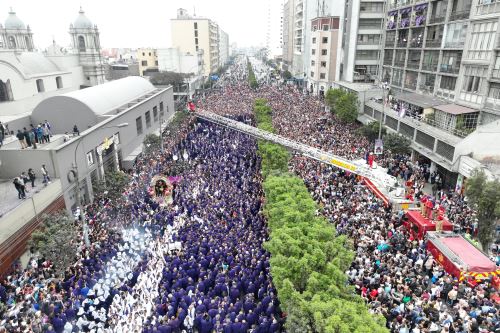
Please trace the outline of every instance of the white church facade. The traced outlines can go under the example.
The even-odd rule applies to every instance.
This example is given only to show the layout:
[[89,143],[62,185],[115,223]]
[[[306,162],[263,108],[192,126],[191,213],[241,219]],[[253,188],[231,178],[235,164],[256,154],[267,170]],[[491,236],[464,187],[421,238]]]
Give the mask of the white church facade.
[[10,124],[9,129],[14,130],[29,123],[29,117],[35,106],[45,98],[104,83],[105,79],[103,60],[101,54],[98,28],[87,17],[81,8],[76,19],[70,26],[69,30],[72,44],[69,50],[58,46],[55,42],[43,52],[37,51],[34,46],[32,30],[11,9],[4,24],[0,26],[0,121],[5,124]]

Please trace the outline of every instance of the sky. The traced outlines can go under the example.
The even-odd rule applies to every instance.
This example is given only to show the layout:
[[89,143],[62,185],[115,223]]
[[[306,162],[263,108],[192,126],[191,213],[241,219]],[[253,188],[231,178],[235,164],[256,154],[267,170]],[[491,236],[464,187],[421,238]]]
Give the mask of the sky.
[[123,47],[170,47],[170,19],[175,18],[177,8],[186,8],[191,15],[196,9],[196,16],[206,17],[216,21],[225,32],[229,33],[230,43],[236,42],[238,46],[265,46],[266,39],[268,8],[270,8],[271,26],[271,43],[275,50],[279,44],[281,11],[283,0],[151,0],[139,1],[95,0],[0,0],[0,22],[4,22],[11,6],[24,24],[28,24],[34,33],[35,46],[40,49],[44,49],[51,44],[53,39],[61,46],[67,46],[70,42],[69,33],[69,25],[77,18],[80,5],[91,21],[99,27],[102,48]]

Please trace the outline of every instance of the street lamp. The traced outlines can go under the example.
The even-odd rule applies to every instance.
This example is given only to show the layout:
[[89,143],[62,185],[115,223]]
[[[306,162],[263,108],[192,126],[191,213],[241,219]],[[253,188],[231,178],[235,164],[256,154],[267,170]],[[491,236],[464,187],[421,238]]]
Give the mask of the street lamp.
[[386,93],[387,92],[389,88],[389,84],[386,82],[381,82],[381,84],[380,86],[383,90],[383,105],[381,117],[379,125],[379,129],[378,138],[380,141],[381,137],[383,121],[385,114],[385,105],[387,96]]
[[[74,153],[74,166],[73,164],[74,175],[76,179],[76,205],[80,211],[79,218],[83,223],[83,227],[84,239],[86,247],[90,246],[88,231],[88,226],[85,218],[83,215],[83,210],[81,206],[81,192],[79,184],[79,174],[77,162],[77,151],[79,146],[83,140],[84,135],[79,137]],[[97,130],[111,128],[122,128],[128,126],[128,123],[123,123],[113,126],[107,126],[98,128]]]

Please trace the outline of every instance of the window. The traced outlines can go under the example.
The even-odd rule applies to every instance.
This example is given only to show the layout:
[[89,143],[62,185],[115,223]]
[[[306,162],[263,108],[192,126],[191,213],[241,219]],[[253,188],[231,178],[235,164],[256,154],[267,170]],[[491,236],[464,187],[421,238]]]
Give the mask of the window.
[[327,55],[327,49],[322,49],[322,55]]
[[466,69],[463,84],[462,91],[473,93],[477,93],[481,90],[482,79],[486,76],[487,68],[488,67],[469,66]]
[[382,21],[381,19],[361,19],[363,20],[359,20],[359,29],[376,29],[381,27]]
[[198,38],[195,38],[195,44],[198,45]]
[[194,36],[197,37],[198,37],[198,30],[195,30],[194,32]]
[[314,72],[312,70],[310,74],[312,78],[313,76],[314,78]]
[[158,60],[155,61],[155,66],[158,66]]
[[328,43],[328,37],[323,37],[322,39],[322,43]]
[[325,79],[326,75],[325,73],[320,73],[320,79]]
[[454,77],[447,76],[443,76],[441,77],[440,88],[442,89],[454,91],[455,89],[456,82],[456,78]]
[[13,36],[9,36],[8,41],[9,48],[14,49],[16,48],[16,41],[14,37]]
[[323,30],[324,31],[328,31],[329,29],[329,25],[324,25],[322,26]]
[[44,87],[44,83],[42,79],[37,79],[36,81],[37,91],[40,93],[45,91]]
[[445,47],[464,47],[465,38],[467,33],[467,23],[463,22],[459,22],[457,23],[451,23],[447,25],[447,32],[445,42]]
[[56,79],[56,83],[57,89],[59,89],[63,88],[63,85],[61,76],[57,76]]
[[150,111],[147,111],[145,114],[146,127],[148,128],[151,127],[151,118]]
[[[369,45],[378,45],[380,41],[380,35],[372,34],[358,34],[358,44]],[[392,44],[394,44],[395,35],[395,31],[391,31],[391,34],[387,33],[386,40],[388,41],[392,41]]]
[[362,12],[373,12],[371,13],[378,12],[383,12],[383,3],[381,2],[361,2],[359,11]]
[[94,165],[94,163],[93,152],[91,151],[86,154],[87,160],[87,164],[89,168],[91,166]]
[[311,62],[311,66],[315,66],[315,62],[313,59]]
[[198,29],[198,25],[197,22],[194,22],[194,29]]
[[142,56],[145,56],[145,52],[142,52]]
[[316,44],[316,37],[313,37],[312,40],[312,44]]
[[155,105],[153,108],[153,116],[154,122],[157,122],[158,120],[158,109]]
[[142,60],[141,63],[142,66],[147,66],[147,61],[146,60]]
[[198,44],[197,46],[196,44],[196,50],[198,53],[199,48]]
[[162,100],[159,104],[160,114],[160,119],[163,119],[164,117],[164,106]]
[[151,56],[151,52],[149,52],[149,56]]
[[488,94],[488,97],[495,99],[500,100],[500,84],[498,83],[491,83],[490,86]]
[[460,64],[462,56],[462,52],[460,51],[444,51],[443,54],[440,71],[442,72],[453,73],[458,74],[460,68]]
[[313,56],[314,55],[316,54],[316,50],[314,49],[311,50]]
[[[495,38],[497,29],[497,22],[484,22],[474,24],[471,33],[471,37],[469,41],[469,45],[468,49],[467,58],[470,59],[488,60],[491,58],[493,47],[495,42]],[[465,34],[466,30],[462,33]]]
[[326,63],[327,65],[326,61],[322,61],[321,63],[321,67],[326,67]]
[[141,135],[143,132],[142,122],[142,118],[141,116],[137,118],[136,119],[136,123],[137,135]]
[[78,39],[78,47],[79,51],[83,52],[86,51],[85,39],[84,36],[79,36]]

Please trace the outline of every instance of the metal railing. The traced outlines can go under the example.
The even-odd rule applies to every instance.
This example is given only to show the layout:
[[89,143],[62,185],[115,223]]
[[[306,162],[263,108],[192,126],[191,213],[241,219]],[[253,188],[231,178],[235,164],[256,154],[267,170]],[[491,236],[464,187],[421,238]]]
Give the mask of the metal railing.
[[453,21],[465,19],[469,18],[470,14],[470,7],[468,10],[456,12],[452,12],[449,18],[449,21]]
[[441,23],[445,21],[445,16],[437,16],[433,17],[430,17],[428,21],[428,24],[432,24]]
[[425,48],[426,47],[438,48],[441,47],[442,41],[441,39],[436,39],[438,40],[426,40],[425,44]]

